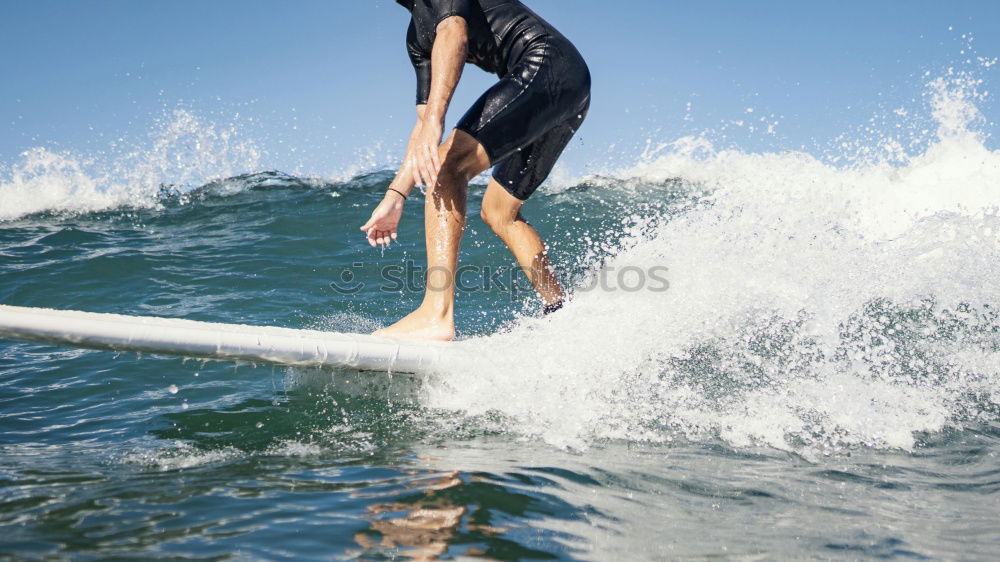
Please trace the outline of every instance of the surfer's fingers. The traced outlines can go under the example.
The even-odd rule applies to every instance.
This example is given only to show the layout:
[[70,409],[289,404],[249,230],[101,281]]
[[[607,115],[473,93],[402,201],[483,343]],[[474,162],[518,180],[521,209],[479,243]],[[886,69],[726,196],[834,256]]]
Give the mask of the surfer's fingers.
[[429,183],[426,181],[427,175],[424,169],[423,164],[423,159],[418,156],[415,160],[415,166],[419,180],[418,184],[428,187]]
[[418,160],[418,172],[420,179],[420,183],[426,188],[431,187],[430,176],[425,166],[422,158]]
[[420,148],[418,147],[415,152],[414,157],[414,167],[418,176],[420,179],[419,183],[422,185],[427,186],[427,175],[425,171],[423,162],[424,160],[424,155]]
[[395,241],[397,240],[397,233],[396,231],[392,231],[390,235],[392,240]]
[[408,159],[408,163],[412,177],[414,182],[416,186],[422,185],[422,181],[419,172],[415,156],[411,155]]
[[436,185],[438,176],[440,172],[441,166],[439,151],[436,149],[429,150],[430,154],[430,162],[432,166],[432,182]]
[[425,166],[432,184],[432,185],[436,184],[436,179],[440,166],[437,157],[437,151],[432,145],[425,145],[425,151],[424,158]]
[[424,178],[426,187],[434,187],[435,183],[436,175],[431,157],[433,150],[429,147],[425,145],[423,157],[421,160],[421,173]]
[[440,152],[437,147],[432,147],[430,151],[431,155],[432,162],[434,162],[435,170],[439,171],[441,167]]

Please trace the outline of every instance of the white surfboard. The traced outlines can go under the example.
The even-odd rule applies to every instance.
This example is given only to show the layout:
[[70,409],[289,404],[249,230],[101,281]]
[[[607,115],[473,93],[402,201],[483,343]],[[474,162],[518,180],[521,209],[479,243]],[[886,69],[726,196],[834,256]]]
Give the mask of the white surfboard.
[[213,323],[169,318],[123,315],[0,305],[0,338],[33,341],[74,347],[141,352],[161,355],[309,367],[343,367],[361,370],[424,374],[445,354],[454,351],[456,344],[387,338],[378,336],[259,326]]

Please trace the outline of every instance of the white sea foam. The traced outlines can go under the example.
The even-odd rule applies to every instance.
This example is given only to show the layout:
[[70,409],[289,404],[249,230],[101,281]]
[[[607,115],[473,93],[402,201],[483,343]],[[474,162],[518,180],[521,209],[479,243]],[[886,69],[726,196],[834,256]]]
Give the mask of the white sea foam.
[[655,227],[652,234],[627,241],[605,267],[669,267],[667,292],[593,290],[579,293],[570,307],[548,318],[526,320],[509,332],[473,340],[474,358],[447,365],[441,378],[425,388],[425,405],[477,413],[500,412],[515,431],[563,446],[580,447],[595,439],[661,440],[718,437],[738,446],[754,443],[815,453],[842,446],[913,447],[918,432],[995,419],[1000,401],[1000,346],[996,308],[1000,303],[1000,152],[986,148],[976,103],[983,98],[976,81],[958,73],[927,85],[938,135],[921,153],[907,157],[896,151],[879,160],[838,168],[802,152],[756,154],[715,148],[705,138],[686,138],[621,175],[651,183],[675,177],[710,193],[709,202]]
[[210,451],[201,450],[188,443],[181,441],[172,441],[167,445],[155,449],[141,448],[127,452],[120,457],[120,463],[137,465],[160,471],[168,471],[189,469],[207,465],[221,463],[233,460],[243,456],[241,452],[231,447],[225,447]]
[[27,151],[0,176],[0,221],[14,219],[34,213],[49,212],[82,213],[123,207],[153,207],[157,205],[162,187],[169,186],[181,191],[201,186],[210,181],[254,170],[258,167],[260,152],[253,141],[241,135],[238,123],[219,124],[198,117],[189,111],[178,108],[158,120],[149,139],[125,150],[117,143],[109,149],[109,155],[85,156],[38,147]]

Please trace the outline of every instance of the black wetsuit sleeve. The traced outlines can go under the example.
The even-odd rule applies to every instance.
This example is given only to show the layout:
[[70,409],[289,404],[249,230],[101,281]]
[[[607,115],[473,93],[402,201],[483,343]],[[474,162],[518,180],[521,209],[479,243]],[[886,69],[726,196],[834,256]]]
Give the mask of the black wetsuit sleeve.
[[474,14],[474,10],[478,8],[478,3],[474,0],[431,0],[430,2],[434,15],[434,24],[435,26],[445,19],[452,16],[462,16],[467,22],[471,22]]
[[418,43],[416,35],[416,29],[412,19],[407,32],[407,49],[410,60],[414,68],[416,75],[416,105],[423,105],[427,103],[429,97],[431,85],[431,60],[430,55],[423,50]]

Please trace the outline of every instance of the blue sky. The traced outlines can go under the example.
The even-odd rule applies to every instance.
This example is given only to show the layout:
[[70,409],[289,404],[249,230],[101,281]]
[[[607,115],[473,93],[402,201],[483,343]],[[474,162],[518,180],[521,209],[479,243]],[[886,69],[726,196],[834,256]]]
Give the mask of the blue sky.
[[[408,15],[391,0],[233,0],[155,2],[116,0],[0,0],[0,166],[15,164],[20,152],[38,145],[83,155],[101,155],[118,137],[137,144],[156,128],[155,119],[178,107],[223,124],[236,119],[266,153],[261,166],[309,174],[328,175],[370,157],[383,164],[395,157],[412,123],[413,76],[402,45]],[[591,116],[565,158],[575,170],[600,169],[606,162],[632,157],[647,140],[666,141],[708,129],[719,143],[732,143],[746,150],[805,149],[816,154],[825,151],[839,134],[855,134],[874,116],[889,116],[897,106],[926,115],[921,96],[926,81],[951,67],[970,68],[995,87],[997,70],[963,62],[969,57],[1000,57],[1000,2],[907,0],[820,2],[671,1],[527,0],[528,4],[574,40],[590,64],[594,82]],[[495,78],[468,66],[448,120],[452,123]],[[993,95],[981,106],[989,121],[997,120],[1000,108]],[[778,121],[771,134],[745,124]]]

